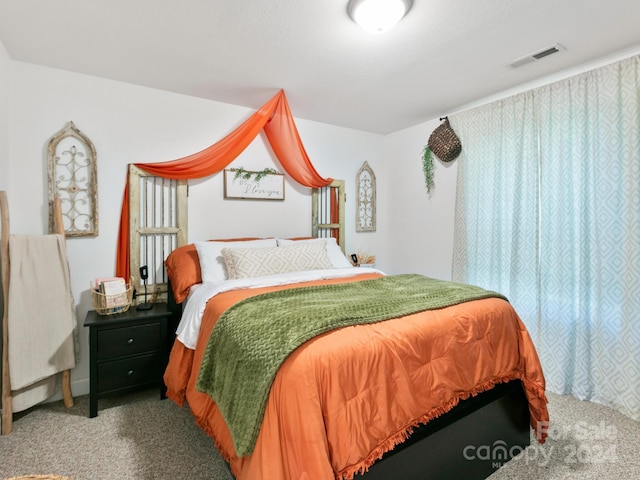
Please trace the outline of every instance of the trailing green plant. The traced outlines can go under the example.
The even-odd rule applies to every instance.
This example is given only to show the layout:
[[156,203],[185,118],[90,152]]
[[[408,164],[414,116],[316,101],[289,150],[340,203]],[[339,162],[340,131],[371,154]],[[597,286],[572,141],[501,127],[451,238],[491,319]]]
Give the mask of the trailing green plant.
[[422,161],[423,171],[425,179],[425,184],[427,192],[430,197],[435,188],[434,175],[434,165],[432,152],[430,148],[426,145],[423,150],[422,157]]
[[272,168],[268,167],[256,172],[252,171],[248,171],[242,167],[239,167],[233,170],[235,170],[234,180],[240,178],[247,180],[249,180],[254,176],[254,181],[258,182],[262,179],[267,175],[272,174],[279,174],[279,172]]

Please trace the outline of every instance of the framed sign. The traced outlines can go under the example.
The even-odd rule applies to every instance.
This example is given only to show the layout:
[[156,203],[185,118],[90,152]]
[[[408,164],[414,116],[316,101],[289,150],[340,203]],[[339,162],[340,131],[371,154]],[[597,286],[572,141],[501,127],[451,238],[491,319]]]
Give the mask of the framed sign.
[[224,169],[224,198],[233,199],[284,200],[284,174],[275,173],[270,170],[264,170],[259,172],[249,171],[242,169]]

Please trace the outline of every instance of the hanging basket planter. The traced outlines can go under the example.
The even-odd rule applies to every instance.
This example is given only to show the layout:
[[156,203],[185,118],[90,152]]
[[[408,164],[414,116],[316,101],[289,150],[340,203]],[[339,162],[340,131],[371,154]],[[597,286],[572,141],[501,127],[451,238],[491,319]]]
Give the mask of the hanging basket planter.
[[447,117],[445,117],[443,123],[433,131],[428,141],[428,146],[433,153],[441,160],[444,162],[450,162],[456,159],[461,152],[461,142],[450,125]]
[[447,117],[444,117],[444,122],[433,131],[429,138],[428,143],[423,150],[422,156],[423,172],[425,176],[425,185],[429,196],[435,188],[434,175],[433,153],[443,162],[450,162],[456,159],[461,152],[461,142],[451,127]]

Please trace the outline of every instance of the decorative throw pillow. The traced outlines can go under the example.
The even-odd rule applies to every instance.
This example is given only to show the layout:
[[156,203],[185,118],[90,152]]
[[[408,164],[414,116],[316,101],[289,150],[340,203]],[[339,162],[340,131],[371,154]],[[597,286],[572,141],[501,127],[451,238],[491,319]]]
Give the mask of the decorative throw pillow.
[[253,250],[262,248],[271,247],[276,248],[277,243],[275,238],[268,238],[266,239],[234,242],[214,241],[194,242],[198,254],[200,265],[202,280],[204,282],[212,282],[225,280],[229,278],[226,271],[225,262],[222,256],[222,249],[232,247],[241,249],[248,248]]
[[298,244],[293,244],[288,246],[268,248],[223,248],[222,253],[228,274],[229,279],[250,278],[300,271],[333,268],[326,251],[325,244],[302,242]]
[[165,261],[166,270],[173,292],[176,302],[180,303],[186,299],[192,286],[202,282],[201,274],[197,251],[193,244],[189,244],[177,248],[171,252]]
[[278,246],[284,246],[301,243],[310,243],[312,242],[325,244],[328,256],[334,268],[340,268],[353,267],[353,265],[346,257],[337,243],[335,238],[332,237],[328,238],[322,238],[302,239],[298,240],[292,239],[277,239]]

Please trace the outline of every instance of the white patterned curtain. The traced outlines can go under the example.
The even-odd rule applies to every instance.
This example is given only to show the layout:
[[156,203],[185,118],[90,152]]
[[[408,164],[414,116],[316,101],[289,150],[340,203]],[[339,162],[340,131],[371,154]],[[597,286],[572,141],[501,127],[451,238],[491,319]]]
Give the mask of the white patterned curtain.
[[636,57],[451,117],[451,123],[464,145],[459,161],[455,229],[453,279],[498,290],[507,295],[529,329],[541,359],[549,390],[608,405],[636,419],[640,417],[640,222],[640,57]]

